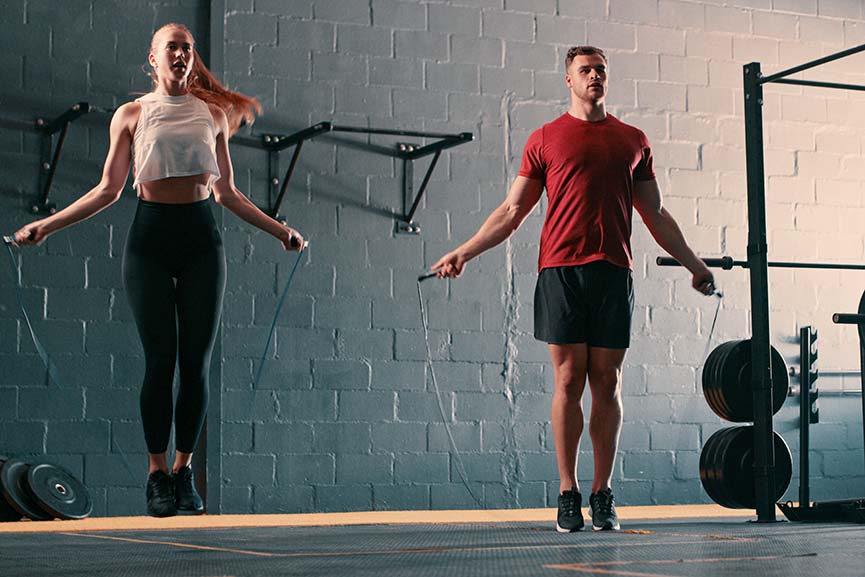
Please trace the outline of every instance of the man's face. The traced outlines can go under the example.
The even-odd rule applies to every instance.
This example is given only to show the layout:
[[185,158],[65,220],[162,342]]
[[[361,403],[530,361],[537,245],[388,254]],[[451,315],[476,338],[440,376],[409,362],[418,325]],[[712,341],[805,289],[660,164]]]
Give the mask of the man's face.
[[566,82],[572,94],[579,100],[594,103],[602,102],[607,92],[607,69],[605,60],[598,54],[591,55],[577,55],[573,60],[568,68],[566,75]]

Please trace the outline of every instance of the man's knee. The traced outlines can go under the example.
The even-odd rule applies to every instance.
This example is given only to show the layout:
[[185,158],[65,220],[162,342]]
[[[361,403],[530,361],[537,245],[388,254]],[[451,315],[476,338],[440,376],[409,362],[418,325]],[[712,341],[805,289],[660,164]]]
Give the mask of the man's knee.
[[603,401],[620,401],[621,396],[622,380],[621,370],[614,367],[609,368],[597,369],[590,371],[589,376],[589,380],[593,398]]
[[555,385],[558,392],[569,395],[581,395],[584,389],[586,380],[586,374],[585,370],[581,370],[577,367],[558,367],[555,372]]

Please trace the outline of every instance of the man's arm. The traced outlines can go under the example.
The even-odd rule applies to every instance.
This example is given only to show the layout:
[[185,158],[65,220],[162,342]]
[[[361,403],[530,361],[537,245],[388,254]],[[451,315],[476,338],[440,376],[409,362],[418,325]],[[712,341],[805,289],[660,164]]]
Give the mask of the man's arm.
[[521,224],[537,203],[543,192],[543,181],[518,176],[514,181],[504,202],[494,210],[473,237],[451,252],[441,257],[430,269],[437,271],[439,277],[455,278],[461,273],[465,264],[470,260],[507,239]]
[[705,294],[711,294],[714,290],[714,280],[712,274],[703,262],[693,251],[689,246],[673,216],[663,206],[661,193],[656,180],[635,181],[633,203],[653,237],[659,246],[665,250],[693,274],[692,285],[695,289]]

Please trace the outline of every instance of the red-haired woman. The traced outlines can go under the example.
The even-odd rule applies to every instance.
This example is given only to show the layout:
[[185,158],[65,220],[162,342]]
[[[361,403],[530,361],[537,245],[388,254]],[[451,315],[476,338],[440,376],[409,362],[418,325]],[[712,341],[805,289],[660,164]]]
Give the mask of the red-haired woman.
[[[140,200],[128,236],[123,262],[124,284],[143,346],[146,369],[140,397],[140,403],[145,439],[149,454],[149,473],[146,492],[148,514],[159,517],[175,515],[178,510],[203,512],[203,504],[194,487],[190,463],[206,412],[210,356],[220,317],[225,284],[225,259],[220,236],[211,212],[209,198],[212,190],[216,202],[251,224],[275,236],[287,251],[304,245],[299,233],[266,216],[235,187],[227,142],[244,119],[251,122],[260,106],[255,99],[225,89],[208,70],[195,50],[192,33],[182,24],[171,23],[160,28],[153,36],[148,58],[154,82],[153,91],[117,109],[110,124],[110,145],[100,183],[68,207],[47,218],[28,224],[15,233],[16,245],[39,244],[51,234],[94,215],[118,200],[134,160],[134,185]],[[176,454],[172,471],[168,468],[166,454],[174,414]],[[175,404],[171,390],[176,360],[179,366],[180,384]]]

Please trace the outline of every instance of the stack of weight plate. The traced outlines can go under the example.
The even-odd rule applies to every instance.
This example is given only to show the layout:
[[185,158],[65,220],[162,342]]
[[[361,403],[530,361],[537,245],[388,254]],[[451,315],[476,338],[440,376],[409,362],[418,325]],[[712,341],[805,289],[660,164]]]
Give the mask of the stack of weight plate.
[[66,469],[49,463],[30,464],[21,460],[11,459],[0,455],[0,521],[16,521],[25,517],[36,521],[57,519],[83,519],[91,514],[92,504],[86,487]]
[[[753,422],[753,394],[751,384],[751,340],[736,340],[721,344],[707,357],[702,375],[703,392],[706,400],[713,411],[722,418],[734,422]],[[780,411],[788,392],[789,382],[786,365],[782,356],[775,348],[771,346],[773,401],[773,415]]]
[[[753,465],[754,426],[741,426],[721,429],[712,435],[704,445],[700,458],[700,478],[704,489],[713,501],[725,507],[736,509],[755,509],[756,502]],[[777,502],[783,495],[789,486],[792,475],[792,456],[789,448],[781,436],[774,432],[775,474],[775,495],[770,496],[773,502]]]

